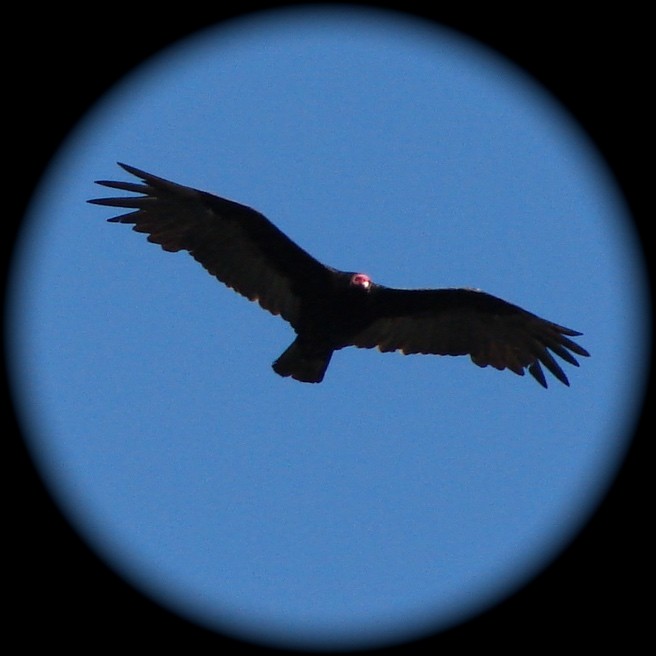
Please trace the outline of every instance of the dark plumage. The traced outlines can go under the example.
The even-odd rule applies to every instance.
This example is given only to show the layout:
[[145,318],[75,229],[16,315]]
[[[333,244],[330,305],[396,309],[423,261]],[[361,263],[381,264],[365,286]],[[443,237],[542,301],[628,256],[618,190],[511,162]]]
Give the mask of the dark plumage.
[[142,195],[93,199],[90,203],[128,209],[128,213],[112,218],[108,221],[132,224],[135,231],[146,233],[149,241],[159,244],[167,251],[187,250],[212,276],[291,324],[297,334],[296,339],[272,366],[278,374],[306,382],[321,382],[334,351],[349,346],[368,348],[378,347],[383,352],[399,350],[406,354],[470,355],[474,364],[510,370],[522,376],[526,369],[542,386],[548,387],[541,364],[566,386],[569,381],[551,353],[578,367],[574,354],[588,356],[588,352],[569,338],[582,334],[540,318],[524,309],[483,292],[469,289],[396,289],[374,284],[365,274],[339,271],[318,262],[257,211],[232,201],[165,180],[121,163],[126,171],[141,179],[143,183],[98,180],[100,185]]

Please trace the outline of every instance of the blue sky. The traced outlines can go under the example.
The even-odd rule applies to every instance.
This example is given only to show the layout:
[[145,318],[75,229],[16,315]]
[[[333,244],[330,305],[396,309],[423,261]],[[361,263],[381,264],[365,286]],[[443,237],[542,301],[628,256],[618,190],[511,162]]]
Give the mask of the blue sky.
[[[608,169],[582,131],[551,97],[513,65],[453,32],[386,13],[282,13],[234,21],[170,48],[137,69],[106,95],[74,130],[52,161],[30,207],[14,267],[10,366],[30,449],[64,512],[94,549],[132,584],[183,616],[240,638],[276,645],[358,647],[414,637],[472,616],[517,589],[554,558],[600,502],[628,444],[628,426],[645,371],[640,353],[647,335],[644,277],[629,216]],[[552,379],[546,392],[529,377],[476,368],[467,358],[408,357],[351,349],[337,353],[321,386],[304,385],[275,375],[269,365],[294,338],[290,327],[216,282],[186,254],[167,254],[124,226],[107,224],[108,210],[85,204],[86,199],[106,193],[93,185],[95,179],[127,179],[116,160],[256,207],[318,259],[341,269],[365,271],[380,284],[404,287],[475,286],[584,333],[579,341],[593,354],[578,370],[567,366],[570,389]]]

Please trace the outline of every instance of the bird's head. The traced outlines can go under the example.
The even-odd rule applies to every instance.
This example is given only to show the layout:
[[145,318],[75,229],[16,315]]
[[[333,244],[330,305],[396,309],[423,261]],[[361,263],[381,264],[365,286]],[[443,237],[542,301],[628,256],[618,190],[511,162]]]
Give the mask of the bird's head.
[[356,273],[351,276],[349,284],[353,287],[361,289],[365,291],[369,291],[371,287],[372,282],[369,276],[363,273]]

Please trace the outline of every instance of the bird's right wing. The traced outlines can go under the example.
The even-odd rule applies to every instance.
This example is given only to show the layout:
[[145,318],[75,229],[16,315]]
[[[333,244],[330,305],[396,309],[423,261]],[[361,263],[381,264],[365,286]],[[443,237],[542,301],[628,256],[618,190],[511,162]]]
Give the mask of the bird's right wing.
[[330,270],[297,245],[259,212],[241,204],[165,180],[130,166],[120,164],[127,171],[144,182],[98,181],[99,185],[139,194],[140,196],[100,198],[88,201],[95,204],[130,209],[129,213],[108,219],[109,221],[132,224],[135,231],[146,233],[149,241],[159,244],[164,250],[172,252],[186,250],[211,274],[226,285],[274,314],[279,314],[293,325],[299,320],[301,296],[329,283]]

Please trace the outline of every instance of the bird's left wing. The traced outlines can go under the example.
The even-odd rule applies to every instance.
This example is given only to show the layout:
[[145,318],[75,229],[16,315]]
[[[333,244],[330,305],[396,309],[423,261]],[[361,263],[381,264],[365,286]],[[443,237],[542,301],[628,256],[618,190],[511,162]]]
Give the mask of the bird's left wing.
[[211,274],[231,288],[275,314],[279,314],[293,325],[297,322],[300,310],[300,298],[304,293],[325,283],[329,276],[329,270],[296,244],[259,212],[236,202],[168,181],[125,164],[119,164],[129,173],[140,179],[142,183],[116,181],[97,181],[99,185],[139,194],[140,196],[100,198],[88,201],[95,204],[128,209],[128,213],[109,219],[109,221],[132,224],[134,231],[148,233],[148,240],[171,252],[186,250]]
[[474,363],[482,367],[489,365],[499,370],[507,368],[519,375],[524,375],[525,368],[545,388],[547,384],[541,365],[545,366],[558,380],[567,385],[569,380],[551,353],[573,365],[579,366],[572,353],[588,357],[588,352],[569,338],[580,333],[548,321],[503,300],[483,292],[468,289],[406,290],[375,286],[371,294],[369,324],[352,337],[350,343],[358,347],[369,348],[377,347],[383,352],[399,350],[405,354],[417,353],[447,355],[469,355]]

